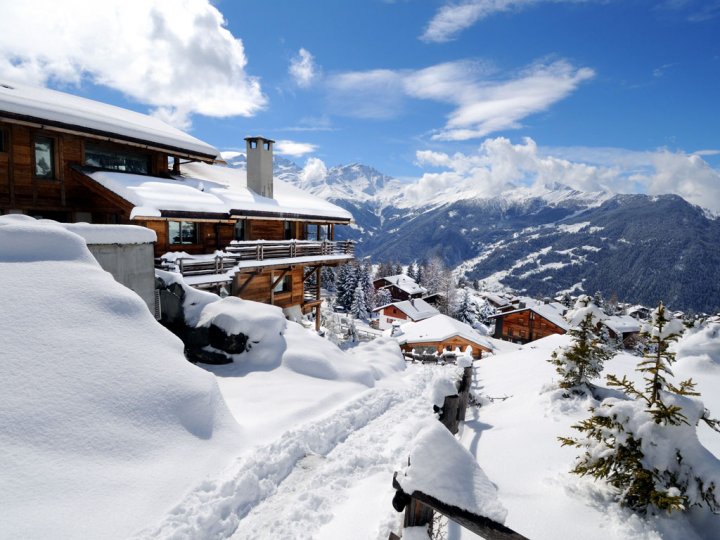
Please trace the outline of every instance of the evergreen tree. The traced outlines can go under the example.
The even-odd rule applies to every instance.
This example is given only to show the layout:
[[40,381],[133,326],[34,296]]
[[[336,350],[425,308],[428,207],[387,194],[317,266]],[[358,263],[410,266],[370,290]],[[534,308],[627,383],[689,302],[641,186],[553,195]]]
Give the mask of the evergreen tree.
[[658,510],[670,512],[705,505],[715,512],[720,510],[715,494],[716,485],[693,468],[692,458],[702,454],[694,447],[686,456],[681,449],[694,441],[699,446],[694,426],[699,420],[703,420],[715,430],[719,430],[718,421],[710,418],[707,410],[699,407],[685,396],[699,396],[691,379],[675,384],[669,380],[675,356],[669,346],[678,339],[683,327],[681,321],[668,317],[664,305],[660,303],[643,332],[647,345],[644,356],[637,369],[643,376],[645,387],[639,390],[625,375],[622,379],[608,375],[608,385],[621,388],[631,400],[607,398],[599,407],[591,410],[592,416],[573,427],[585,435],[582,439],[559,438],[563,445],[574,446],[585,450],[584,455],[580,456],[572,472],[581,475],[590,475],[597,479],[604,479],[617,490],[617,499],[622,504],[641,514]]
[[417,263],[416,270],[416,278],[415,280],[419,285],[424,286],[426,279],[426,271],[425,266],[426,266],[425,262]]
[[365,294],[365,290],[362,283],[358,283],[354,291],[352,302],[350,308],[350,312],[356,319],[366,320],[369,315]]
[[414,280],[414,281],[418,282],[417,266],[416,262],[411,262],[408,266],[407,272],[407,276]]
[[392,263],[384,261],[379,264],[376,273],[375,277],[376,279],[388,276],[393,275],[394,269]]
[[600,308],[601,309],[605,308],[604,307],[605,302],[602,294],[599,290],[595,292],[593,299],[594,304]]
[[363,288],[366,305],[369,312],[376,307],[375,290],[372,278],[372,268],[371,263],[368,262],[358,265],[357,283]]
[[393,274],[391,275],[400,275],[404,273],[403,270],[403,266],[400,262],[396,262],[392,264],[393,270]]
[[471,325],[477,321],[477,315],[473,301],[469,289],[464,288],[459,295],[459,300],[457,308],[452,316],[458,320]]
[[337,304],[348,310],[351,308],[355,289],[357,287],[358,271],[358,265],[354,263],[341,266],[336,284],[337,292]]
[[586,313],[578,325],[570,329],[568,333],[573,339],[572,345],[566,349],[553,352],[549,362],[556,366],[556,370],[561,378],[559,384],[560,388],[567,390],[566,396],[568,397],[572,394],[581,395],[588,391],[593,394],[594,387],[590,381],[600,376],[605,362],[615,354],[604,344],[596,331],[596,317],[592,309],[586,308]]
[[336,283],[336,276],[335,272],[332,268],[323,266],[320,271],[321,275],[321,286],[331,293],[336,291],[335,281]]
[[392,295],[388,289],[381,289],[376,292],[375,298],[375,302],[376,306],[374,307],[379,307],[387,305],[393,302]]

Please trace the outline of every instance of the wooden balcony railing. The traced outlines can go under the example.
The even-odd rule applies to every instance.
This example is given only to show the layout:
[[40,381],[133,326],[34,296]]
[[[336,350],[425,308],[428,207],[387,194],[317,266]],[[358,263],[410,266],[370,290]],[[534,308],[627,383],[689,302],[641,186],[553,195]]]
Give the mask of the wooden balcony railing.
[[321,241],[287,240],[285,241],[234,241],[224,250],[229,254],[235,257],[240,261],[253,260],[261,261],[269,259],[277,259],[307,257],[316,257],[340,255],[347,255],[351,258],[354,257],[354,241]]
[[216,274],[223,274],[243,262],[259,262],[273,260],[291,259],[289,261],[303,257],[310,257],[320,262],[325,258],[342,259],[344,255],[348,260],[354,258],[354,252],[355,246],[353,241],[316,241],[289,240],[285,241],[233,241],[225,250],[214,255],[189,255],[182,257],[161,257],[156,260],[156,267],[165,270],[178,272],[185,276],[190,276]]

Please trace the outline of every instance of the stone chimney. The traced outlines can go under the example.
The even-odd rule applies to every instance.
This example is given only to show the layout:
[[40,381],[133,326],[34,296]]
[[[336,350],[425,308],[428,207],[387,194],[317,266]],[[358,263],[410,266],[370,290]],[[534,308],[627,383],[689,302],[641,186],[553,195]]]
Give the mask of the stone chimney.
[[247,183],[248,188],[254,192],[264,197],[273,198],[273,145],[275,141],[257,136],[255,137],[246,137]]

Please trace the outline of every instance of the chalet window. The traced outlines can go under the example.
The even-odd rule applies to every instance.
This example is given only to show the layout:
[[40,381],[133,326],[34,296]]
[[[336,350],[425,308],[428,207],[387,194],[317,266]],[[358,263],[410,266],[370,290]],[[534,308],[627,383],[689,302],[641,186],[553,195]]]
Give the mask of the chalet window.
[[44,179],[55,179],[55,154],[54,145],[55,141],[52,137],[36,136],[34,139],[34,177]]
[[146,154],[129,152],[91,143],[85,143],[85,165],[106,169],[138,174],[150,174],[150,156]]
[[318,240],[324,241],[329,239],[329,225],[325,224],[326,225],[319,225],[318,228]]
[[0,128],[0,153],[5,153],[9,151],[9,145],[7,132],[4,128]]
[[305,236],[306,240],[311,240],[315,241],[319,239],[319,228],[320,226],[316,224],[311,224],[306,224]]
[[284,239],[288,240],[293,238],[293,231],[292,222],[288,221],[284,221]]
[[247,221],[244,219],[240,219],[235,223],[234,234],[234,239],[239,241],[246,240],[247,228]]
[[[274,286],[273,292],[277,294],[278,293],[291,292],[292,288],[292,275],[287,274]],[[278,278],[273,277],[273,281]]]
[[186,244],[197,244],[197,223],[182,221],[168,221],[169,233],[169,242],[171,245]]

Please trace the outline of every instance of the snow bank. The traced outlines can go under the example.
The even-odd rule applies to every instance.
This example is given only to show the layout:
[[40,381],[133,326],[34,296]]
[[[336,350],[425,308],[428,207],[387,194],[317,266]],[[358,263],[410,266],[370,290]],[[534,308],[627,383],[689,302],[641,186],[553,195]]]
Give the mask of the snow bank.
[[139,297],[118,283],[98,266],[81,237],[58,225],[17,216],[0,216],[0,278],[4,308],[0,312],[0,342],[3,348],[0,376],[0,451],[4,459],[0,472],[0,519],[3,536],[10,538],[125,538],[158,519],[189,489],[233,456],[241,433],[224,403],[214,377],[184,360],[182,342],[156,323]]
[[677,354],[678,360],[687,359],[691,358],[698,361],[717,366],[720,366],[720,323],[711,322],[697,329],[691,329],[678,341],[674,348]]
[[474,458],[438,420],[428,419],[411,444],[410,457],[410,466],[405,470],[404,475],[398,475],[397,479],[405,492],[411,494],[416,491],[422,492],[445,503],[491,519],[503,524],[508,513],[497,497],[497,490],[484,473]]

